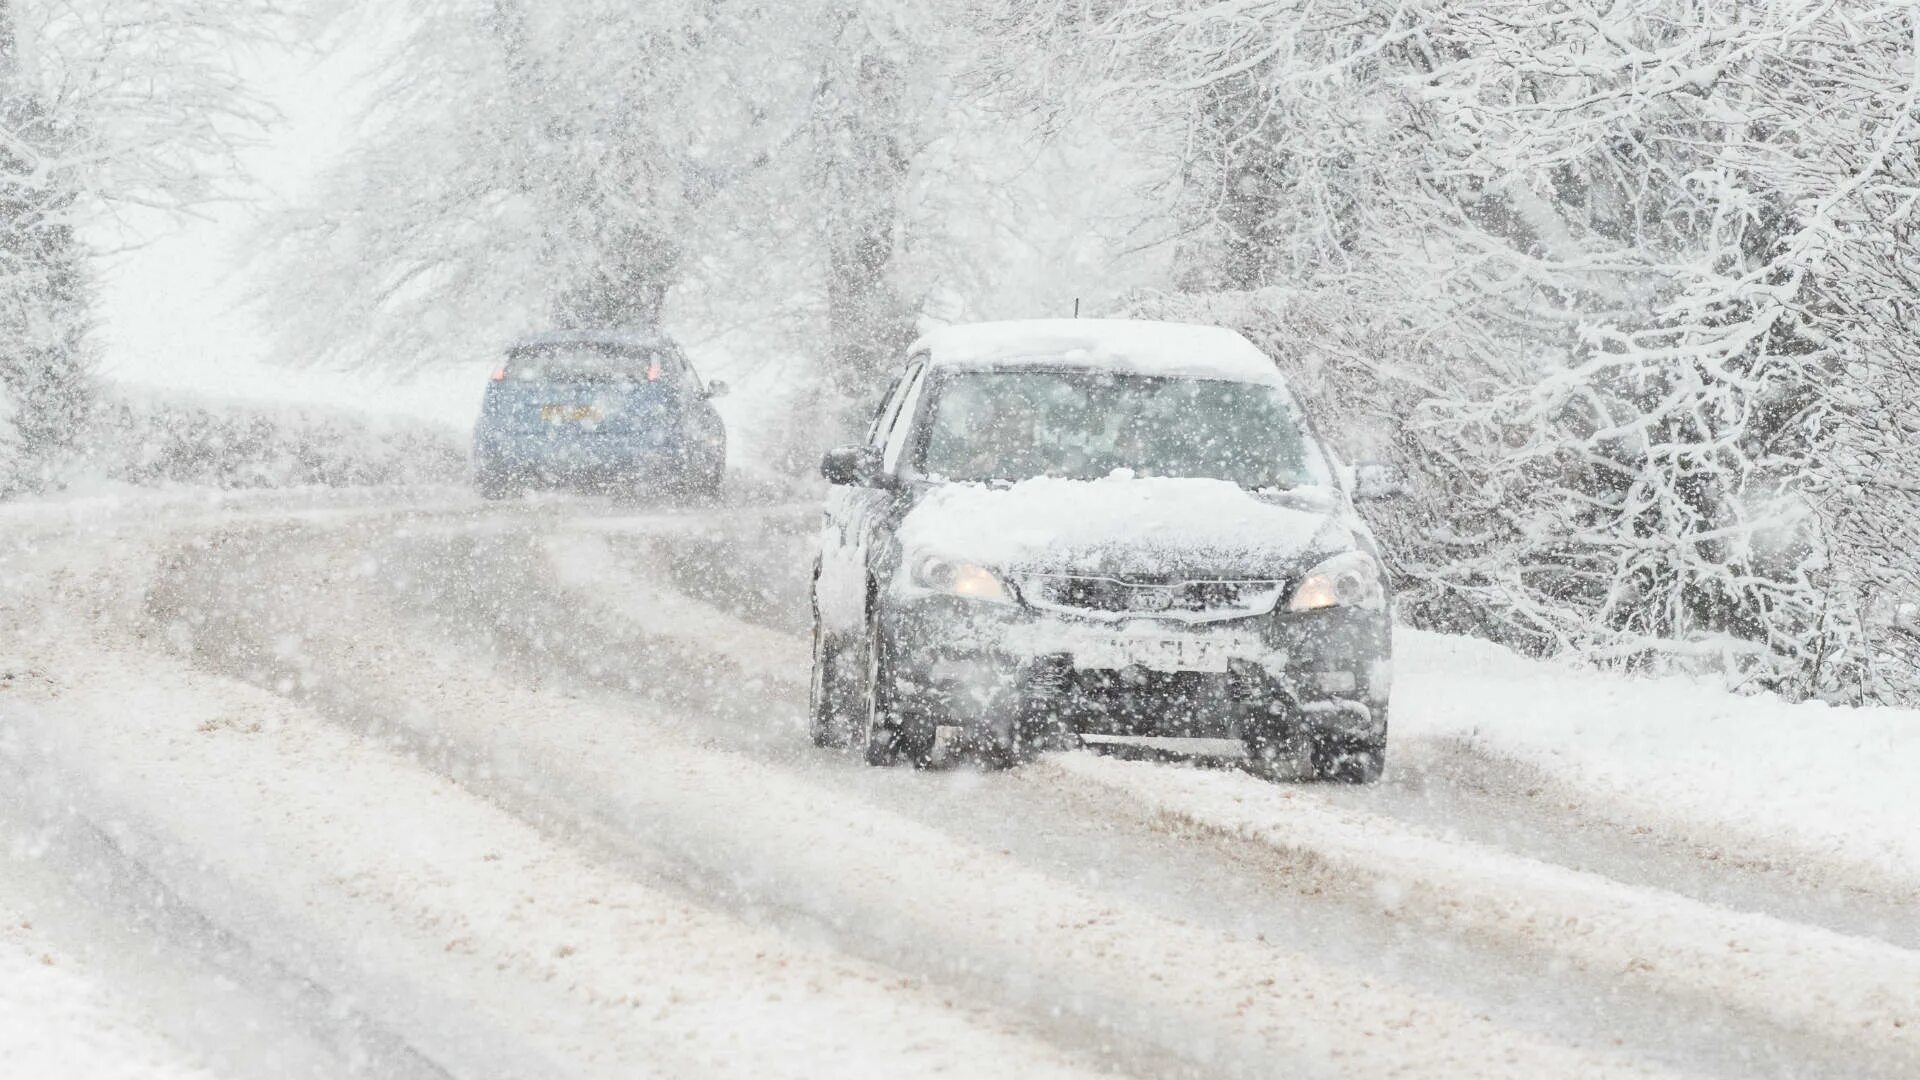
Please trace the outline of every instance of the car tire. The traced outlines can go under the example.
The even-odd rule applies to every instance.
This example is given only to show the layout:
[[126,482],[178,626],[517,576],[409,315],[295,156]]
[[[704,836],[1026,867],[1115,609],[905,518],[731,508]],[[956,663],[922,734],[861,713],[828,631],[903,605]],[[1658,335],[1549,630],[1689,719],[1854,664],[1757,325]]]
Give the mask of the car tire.
[[1017,731],[990,743],[984,754],[985,763],[993,769],[1010,770],[1030,763],[1036,755],[1036,748],[1023,733]]
[[479,494],[484,500],[495,501],[502,500],[518,496],[521,492],[520,485],[492,470],[484,470],[477,473],[476,486]]
[[870,622],[866,636],[866,677],[863,681],[862,705],[854,720],[855,740],[867,765],[888,766],[906,762],[922,769],[931,763],[938,728],[917,710],[903,710],[897,700],[891,660],[884,636],[877,625]]
[[1298,757],[1298,743],[1291,733],[1261,730],[1247,733],[1243,741],[1248,769],[1259,775],[1268,778],[1284,777],[1291,774]]
[[1286,703],[1251,697],[1234,705],[1232,719],[1241,736],[1248,771],[1268,779],[1289,779],[1298,775],[1303,748],[1304,734],[1289,717]]
[[703,463],[697,486],[700,494],[710,499],[717,499],[724,492],[726,477],[726,459],[724,449],[718,455]]
[[838,675],[837,651],[832,645],[817,615],[814,621],[813,664],[809,701],[809,732],[814,745],[823,748],[843,749],[850,739],[843,681]]
[[1370,784],[1379,780],[1384,770],[1385,742],[1361,742],[1344,739],[1314,739],[1309,746],[1309,757],[1313,776],[1325,781],[1348,784]]
[[929,718],[912,711],[897,711],[893,730],[894,752],[898,761],[902,761],[918,769],[925,769],[933,764],[938,729],[936,724]]

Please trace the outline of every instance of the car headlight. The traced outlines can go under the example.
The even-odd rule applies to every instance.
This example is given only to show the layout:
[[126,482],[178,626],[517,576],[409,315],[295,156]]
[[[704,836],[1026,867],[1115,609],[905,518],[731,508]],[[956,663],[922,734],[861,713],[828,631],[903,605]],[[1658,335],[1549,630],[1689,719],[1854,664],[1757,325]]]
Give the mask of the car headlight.
[[1352,607],[1368,610],[1385,610],[1386,594],[1379,565],[1372,557],[1363,552],[1354,551],[1331,557],[1314,567],[1296,587],[1287,605],[1288,611],[1307,611],[1338,607]]
[[1011,602],[1013,595],[997,575],[985,567],[973,563],[928,556],[913,565],[912,579],[915,585],[928,590],[969,599],[996,602]]

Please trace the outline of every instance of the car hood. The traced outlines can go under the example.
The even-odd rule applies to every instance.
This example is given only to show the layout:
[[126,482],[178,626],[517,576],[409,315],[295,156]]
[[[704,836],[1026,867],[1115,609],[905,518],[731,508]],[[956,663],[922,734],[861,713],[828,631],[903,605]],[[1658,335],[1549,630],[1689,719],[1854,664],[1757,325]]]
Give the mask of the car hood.
[[1138,478],[1118,475],[1093,481],[1044,478],[1003,486],[952,483],[933,486],[906,515],[897,534],[908,559],[932,555],[975,562],[1003,571],[1087,574],[1141,580],[1176,580],[1284,577],[1303,569],[1303,564],[1358,546],[1354,528],[1337,493],[1321,489],[1257,495],[1227,481],[1181,478]]

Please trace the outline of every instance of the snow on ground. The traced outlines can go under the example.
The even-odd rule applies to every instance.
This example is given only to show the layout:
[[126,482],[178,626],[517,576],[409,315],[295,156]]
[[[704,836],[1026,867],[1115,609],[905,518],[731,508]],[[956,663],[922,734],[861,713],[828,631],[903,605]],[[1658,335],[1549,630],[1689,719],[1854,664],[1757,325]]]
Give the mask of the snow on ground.
[[577,535],[558,536],[547,544],[557,580],[566,587],[630,615],[650,637],[702,647],[745,667],[765,670],[794,656],[793,639],[788,635],[737,621],[712,607],[692,599],[650,577],[639,576],[596,537]]
[[[0,899],[0,1076],[32,1080],[211,1080],[214,1074],[159,1032],[152,1017],[99,984],[74,958],[40,935],[30,918]],[[0,881],[4,881],[10,868],[0,860]],[[1,860],[23,857],[16,852],[0,855]]]
[[[1624,680],[1527,661],[1473,642],[1403,633],[1389,776],[1373,789],[1269,782],[1236,770],[1053,755],[1016,774],[866,769],[804,744],[805,614],[760,608],[795,604],[791,508],[634,509],[555,497],[496,507],[449,492],[313,493],[115,496],[0,512],[0,618],[12,687],[0,693],[0,764],[41,778],[48,803],[96,822],[186,905],[326,993],[325,1015],[345,1009],[456,1075],[836,1074],[1242,1073],[1293,1067],[1335,1075],[1907,1074],[1920,1065],[1920,956],[1909,933],[1878,933],[1777,905],[1722,902],[1642,859],[1667,832],[1713,839],[1684,858],[1713,875],[1720,848],[1795,868],[1791,890],[1843,889],[1856,869],[1900,912],[1917,815],[1893,778],[1914,765],[1913,715],[1828,709],[1731,696],[1682,680]],[[82,1015],[64,1002],[99,1000],[154,1076],[197,1075],[111,981],[15,999],[0,980],[0,1018]],[[1462,835],[1446,800],[1496,773],[1551,789],[1543,800],[1494,785],[1490,814],[1530,808],[1549,820],[1545,847],[1518,851],[1497,833]],[[1622,825],[1602,838],[1620,873],[1583,861],[1571,838],[1597,809]],[[1747,731],[1767,755],[1711,751]],[[61,942],[26,939],[23,956],[55,955]],[[29,906],[0,888],[0,917]]]
[[1818,703],[1789,704],[1771,696],[1740,696],[1689,678],[1625,678],[1528,659],[1480,640],[1401,630],[1396,635],[1395,737],[1456,739],[1537,767],[1544,776],[1579,789],[1656,832],[1696,822],[1779,853],[1856,864],[1890,877],[1920,880],[1920,713],[1886,708],[1837,708]]
[[374,1006],[431,1056],[463,1076],[568,1074],[563,1062],[594,1063],[590,1075],[910,1075],[951,1070],[975,1057],[1020,1062],[1019,1076],[1080,1074],[1044,1047],[998,1031],[871,967],[797,944],[634,883],[363,738],[337,729],[264,691],[198,676],[162,659],[112,653],[15,691],[33,704],[10,717],[35,758],[60,766],[74,800],[115,825],[133,847],[169,848],[167,874],[184,895],[227,920],[250,925],[300,968],[368,989]]
[[1688,898],[1634,886],[1384,819],[1365,810],[1331,804],[1313,790],[1289,791],[1244,773],[1177,769],[1075,755],[1047,761],[1041,767],[1120,788],[1172,817],[1314,860],[1352,888],[1370,891],[1384,915],[1424,925],[1453,924],[1478,937],[1552,950],[1569,963],[1625,981],[1645,979],[1723,1004],[1734,1002],[1784,1025],[1881,1044],[1887,1054],[1920,1061],[1920,953],[1764,916],[1728,911]]
[[[1059,1011],[1117,1029],[1112,1037],[1244,1060],[1296,1060],[1309,1070],[1380,1075],[1440,1069],[1505,1075],[1659,1073],[1543,1034],[1509,1029],[1457,1002],[1256,941],[1227,939],[1159,913],[1118,903],[1099,888],[1053,875],[839,791],[832,777],[810,777],[774,763],[711,750],[697,717],[618,710],[556,690],[529,691],[513,674],[469,650],[424,649],[419,634],[380,617],[381,574],[353,574],[349,567],[373,548],[354,533],[303,538],[278,530],[223,538],[221,561],[194,570],[155,597],[155,615],[187,636],[200,660],[290,688],[327,716],[364,721],[447,763],[448,775],[519,790],[542,806],[571,806],[627,837],[771,906],[837,925],[880,950],[935,951],[946,967],[1003,990],[1034,1023],[1059,1024]],[[481,580],[501,600],[517,600],[512,566],[489,564]],[[402,576],[460,566],[461,560],[440,553],[392,568]],[[324,584],[326,611],[274,607],[274,595],[311,595]],[[278,584],[263,590],[245,578],[264,569]],[[192,626],[175,623],[180,602],[199,613]],[[354,790],[391,790],[385,779],[368,776]],[[901,784],[923,782],[909,772],[890,778]],[[721,964],[717,945],[700,967]]]

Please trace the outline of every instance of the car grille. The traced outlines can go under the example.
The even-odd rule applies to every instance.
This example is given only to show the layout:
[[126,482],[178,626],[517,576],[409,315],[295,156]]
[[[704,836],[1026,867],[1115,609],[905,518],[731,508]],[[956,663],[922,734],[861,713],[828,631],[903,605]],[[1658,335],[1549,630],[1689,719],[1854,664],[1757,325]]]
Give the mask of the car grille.
[[1035,607],[1104,620],[1156,618],[1188,622],[1208,622],[1265,614],[1275,609],[1282,591],[1282,583],[1273,580],[1158,582],[1139,582],[1107,577],[1038,574],[1025,574],[1018,581],[1022,598]]

